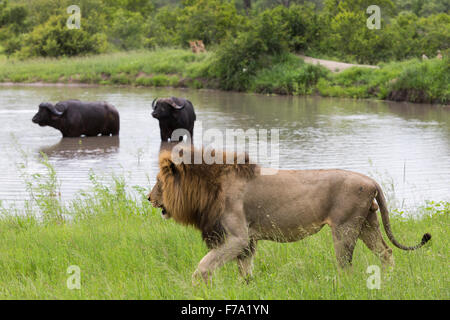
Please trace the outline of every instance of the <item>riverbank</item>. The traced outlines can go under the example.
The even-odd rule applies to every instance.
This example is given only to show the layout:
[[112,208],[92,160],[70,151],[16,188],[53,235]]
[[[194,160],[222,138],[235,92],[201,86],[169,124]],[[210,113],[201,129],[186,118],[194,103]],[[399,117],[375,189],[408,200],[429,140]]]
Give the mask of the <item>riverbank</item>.
[[[265,241],[259,243],[255,261],[254,276],[248,285],[239,278],[236,263],[230,263],[215,273],[213,286],[208,288],[203,285],[195,287],[191,286],[191,275],[200,259],[208,252],[199,232],[161,218],[159,211],[151,207],[145,196],[148,191],[135,186],[133,196],[122,179],[116,178],[114,183],[105,185],[92,176],[92,190],[85,190],[78,199],[64,206],[58,199],[56,176],[49,165],[49,176],[41,175],[33,191],[33,200],[24,210],[0,209],[0,299],[445,299],[449,299],[448,275],[445,271],[449,259],[447,235],[450,221],[450,203],[430,203],[416,212],[420,217],[415,219],[395,210],[391,215],[391,224],[398,241],[409,245],[419,241],[423,233],[430,232],[434,238],[425,247],[413,252],[406,252],[392,247],[396,265],[394,271],[382,272],[380,289],[369,290],[366,284],[369,276],[366,272],[368,265],[379,265],[379,260],[359,240],[354,255],[354,266],[352,272],[339,275],[337,271],[330,229],[326,227],[316,235],[295,243],[281,244]],[[67,284],[71,265],[80,271],[80,289],[68,289]]]
[[[306,63],[300,58],[294,55],[271,58],[267,66],[250,75],[248,91],[257,93],[298,95],[313,94],[332,97],[367,98],[424,103],[450,104],[450,65],[448,59],[432,59],[423,61],[416,59],[396,63],[380,64],[378,69],[353,67],[338,73],[333,73],[322,67]],[[0,59],[0,82],[25,83],[95,84],[100,85],[125,85],[151,87],[162,87],[166,86],[179,87],[220,89],[220,79],[213,73],[214,53],[194,54],[188,50],[176,49],[159,49],[151,51],[122,52],[102,55],[83,57],[55,59],[12,60]]]

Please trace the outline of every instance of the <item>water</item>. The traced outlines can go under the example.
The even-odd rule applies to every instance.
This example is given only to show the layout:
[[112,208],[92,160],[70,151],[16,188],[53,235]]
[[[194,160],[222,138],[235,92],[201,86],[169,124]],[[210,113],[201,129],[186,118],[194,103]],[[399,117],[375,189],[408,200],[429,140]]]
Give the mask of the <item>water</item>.
[[[114,174],[125,177],[127,183],[149,189],[155,179],[160,142],[158,122],[150,116],[150,103],[155,97],[174,96],[186,97],[193,102],[199,122],[203,129],[269,129],[276,128],[280,129],[279,158],[280,168],[301,169],[326,168],[342,168],[367,174],[377,179],[402,207],[420,206],[427,200],[450,200],[450,108],[417,104],[308,97],[269,96],[201,90],[98,87],[14,87],[0,87],[0,200],[7,202],[20,201],[28,197],[18,166],[25,163],[25,172],[29,174],[46,171],[39,161],[41,152],[47,154],[49,161],[55,168],[61,184],[61,193],[64,200],[71,200],[79,190],[84,190],[91,186],[89,179],[90,171],[106,179]],[[56,102],[67,99],[77,99],[89,101],[102,100],[108,101],[117,107],[121,116],[121,132],[119,138],[104,137],[63,139],[57,130],[47,127],[43,128],[32,123],[31,119],[42,101]],[[193,137],[197,146],[202,138],[197,126]]]

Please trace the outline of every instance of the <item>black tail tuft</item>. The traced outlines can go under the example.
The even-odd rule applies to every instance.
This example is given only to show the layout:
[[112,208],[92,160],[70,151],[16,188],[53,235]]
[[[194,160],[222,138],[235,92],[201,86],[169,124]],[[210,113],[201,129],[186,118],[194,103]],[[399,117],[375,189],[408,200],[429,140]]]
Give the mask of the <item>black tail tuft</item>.
[[427,233],[423,236],[421,243],[423,245],[428,242],[431,238],[432,237],[431,234]]

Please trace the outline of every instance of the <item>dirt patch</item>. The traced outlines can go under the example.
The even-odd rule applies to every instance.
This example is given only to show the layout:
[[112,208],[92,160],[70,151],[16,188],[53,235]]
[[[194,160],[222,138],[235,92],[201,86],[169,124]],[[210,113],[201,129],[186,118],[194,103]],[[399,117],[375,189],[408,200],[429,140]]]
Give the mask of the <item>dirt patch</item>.
[[306,62],[312,64],[320,65],[328,69],[333,72],[340,72],[346,69],[353,67],[371,68],[375,69],[380,67],[373,65],[352,64],[348,63],[338,62],[330,60],[319,59],[301,55],[297,55],[301,58]]

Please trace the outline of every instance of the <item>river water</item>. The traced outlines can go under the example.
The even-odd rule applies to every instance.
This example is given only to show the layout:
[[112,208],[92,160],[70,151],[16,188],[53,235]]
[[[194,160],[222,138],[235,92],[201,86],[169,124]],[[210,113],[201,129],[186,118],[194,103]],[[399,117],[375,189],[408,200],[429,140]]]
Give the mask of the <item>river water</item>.
[[[207,90],[128,88],[119,87],[5,86],[0,88],[0,199],[4,202],[19,202],[28,197],[25,187],[23,174],[45,173],[44,167],[40,162],[40,153],[44,152],[55,169],[61,185],[61,192],[63,200],[70,200],[81,190],[86,190],[92,185],[88,177],[91,172],[106,180],[113,175],[124,176],[129,185],[135,185],[148,189],[155,180],[160,143],[158,122],[150,116],[151,102],[155,97],[174,96],[185,97],[192,101],[196,110],[198,122],[194,131],[194,141],[197,146],[202,144],[202,137],[209,128],[224,131],[228,129],[279,129],[279,167],[293,169],[338,168],[356,171],[372,176],[383,186],[391,201],[395,199],[397,207],[411,207],[423,205],[426,200],[450,200],[450,108],[446,107],[403,103],[311,97],[269,96]],[[116,106],[121,116],[121,130],[119,138],[105,137],[62,139],[60,132],[52,128],[35,125],[30,121],[42,101],[55,102],[68,99],[78,99],[88,101],[105,100]]]

